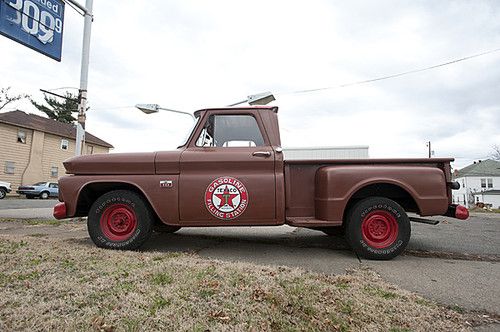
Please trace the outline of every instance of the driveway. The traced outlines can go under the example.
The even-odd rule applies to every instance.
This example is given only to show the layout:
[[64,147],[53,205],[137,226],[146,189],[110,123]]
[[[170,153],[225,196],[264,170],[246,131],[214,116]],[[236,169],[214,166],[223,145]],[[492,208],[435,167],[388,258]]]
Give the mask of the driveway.
[[52,216],[53,206],[58,203],[58,199],[49,199],[45,200],[37,199],[13,198],[9,198],[11,197],[0,200],[0,218],[27,218],[32,219],[36,218],[45,219],[53,218]]

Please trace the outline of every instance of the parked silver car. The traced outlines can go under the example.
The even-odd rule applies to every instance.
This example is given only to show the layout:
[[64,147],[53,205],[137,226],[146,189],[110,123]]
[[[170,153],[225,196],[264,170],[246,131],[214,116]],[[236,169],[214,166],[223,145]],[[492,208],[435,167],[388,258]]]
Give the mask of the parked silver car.
[[1,199],[5,198],[7,193],[10,193],[12,189],[11,188],[11,184],[7,182],[0,181],[0,199]]
[[35,197],[39,197],[42,199],[47,199],[50,197],[58,197],[58,183],[48,182],[38,182],[33,185],[29,186],[20,186],[17,191],[17,193],[22,195],[26,195],[26,198],[31,199]]

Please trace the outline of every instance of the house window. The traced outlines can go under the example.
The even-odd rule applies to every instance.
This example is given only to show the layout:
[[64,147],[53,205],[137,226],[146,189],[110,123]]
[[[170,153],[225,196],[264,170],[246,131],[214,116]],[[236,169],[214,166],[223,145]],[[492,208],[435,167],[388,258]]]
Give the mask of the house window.
[[61,142],[61,149],[64,150],[68,150],[69,144],[68,140],[66,139],[62,139]]
[[5,164],[5,171],[4,169],[5,174],[14,174],[15,168],[15,163],[11,161],[6,161]]
[[87,145],[87,155],[92,155],[94,152],[94,147],[90,145]]
[[486,188],[486,179],[484,178],[479,179],[481,180],[481,188]]
[[26,144],[26,132],[22,130],[18,130],[17,138],[17,142],[19,143]]
[[53,167],[55,166],[51,167],[50,174],[51,177],[53,178],[57,178],[58,176],[58,167]]
[[487,181],[487,187],[489,188],[493,188],[493,180],[492,178],[488,178]]

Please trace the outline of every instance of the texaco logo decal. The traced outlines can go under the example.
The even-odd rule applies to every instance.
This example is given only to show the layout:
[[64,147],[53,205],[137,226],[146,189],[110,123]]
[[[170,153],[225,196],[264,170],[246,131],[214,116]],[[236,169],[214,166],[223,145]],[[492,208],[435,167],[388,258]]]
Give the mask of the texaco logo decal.
[[208,210],[212,215],[220,219],[229,220],[239,217],[245,210],[248,204],[248,193],[242,182],[234,178],[225,176],[215,179],[207,188],[205,194],[205,203]]

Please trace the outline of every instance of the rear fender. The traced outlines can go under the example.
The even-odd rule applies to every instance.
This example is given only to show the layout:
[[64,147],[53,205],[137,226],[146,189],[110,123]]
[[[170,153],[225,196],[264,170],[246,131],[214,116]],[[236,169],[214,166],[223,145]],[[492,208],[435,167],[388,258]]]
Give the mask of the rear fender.
[[397,186],[405,191],[412,197],[416,204],[421,216],[441,215],[447,211],[448,205],[447,187],[444,172],[438,168],[425,166],[371,165],[354,165],[352,166],[326,166],[317,170],[315,181],[315,213],[317,219],[333,221],[342,221],[345,210],[351,198],[360,190],[370,185],[377,184],[389,184]]

